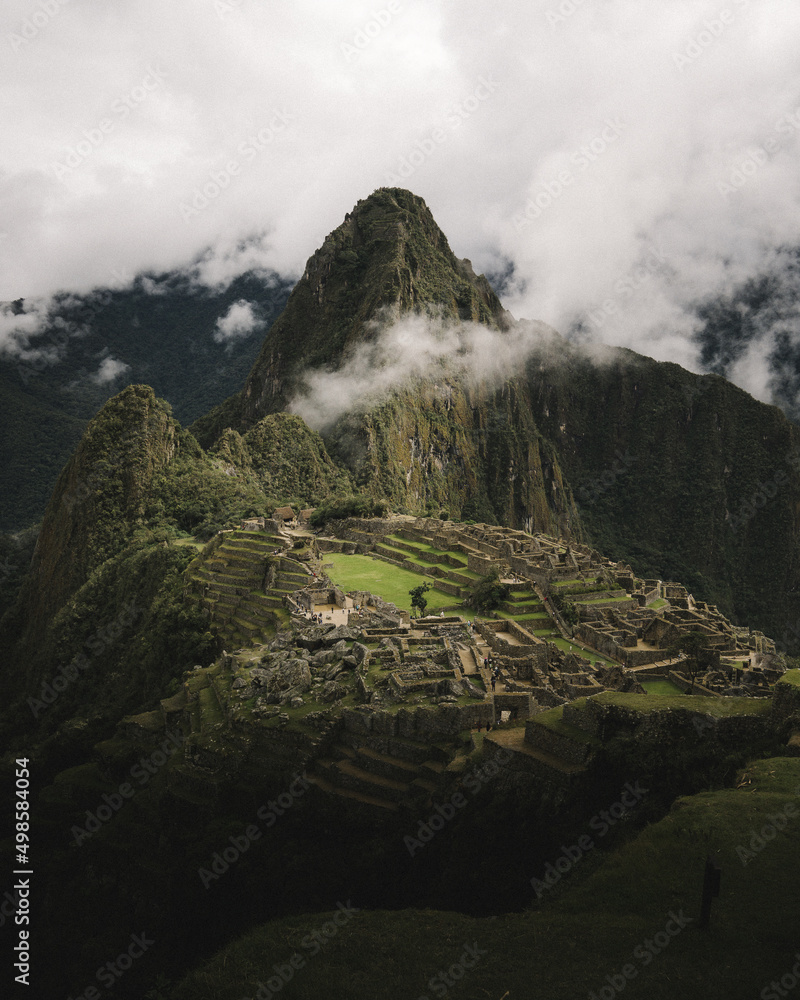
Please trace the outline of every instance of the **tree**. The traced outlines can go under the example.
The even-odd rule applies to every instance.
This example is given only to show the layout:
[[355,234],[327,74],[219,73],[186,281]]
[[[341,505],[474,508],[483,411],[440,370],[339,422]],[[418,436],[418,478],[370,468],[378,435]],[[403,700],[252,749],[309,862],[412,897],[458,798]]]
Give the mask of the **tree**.
[[690,680],[690,687],[689,694],[693,693],[694,684],[701,667],[701,662],[705,659],[704,655],[709,649],[709,637],[704,633],[697,631],[691,631],[681,635],[670,644],[667,650],[671,657],[683,652],[686,657],[683,666]]
[[472,586],[468,603],[478,611],[488,611],[493,610],[510,597],[510,587],[500,582],[499,571],[497,567],[493,567],[487,575],[483,577]]
[[432,584],[426,583],[410,590],[411,602],[412,608],[418,609],[418,617],[423,615],[428,603],[424,595],[428,591],[432,589]]

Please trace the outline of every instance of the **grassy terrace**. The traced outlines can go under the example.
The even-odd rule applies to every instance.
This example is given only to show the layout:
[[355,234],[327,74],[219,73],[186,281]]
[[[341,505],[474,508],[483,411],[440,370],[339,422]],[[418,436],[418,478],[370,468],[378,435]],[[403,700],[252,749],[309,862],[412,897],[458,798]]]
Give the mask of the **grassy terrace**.
[[618,705],[633,711],[646,712],[661,710],[686,709],[719,718],[740,715],[759,715],[770,714],[772,703],[770,698],[718,698],[694,695],[670,695],[648,694],[644,695],[607,691],[592,697],[598,702]]
[[[569,738],[577,742],[589,744],[593,746],[598,746],[602,743],[598,738],[568,723],[563,720],[563,705],[538,714],[534,717],[536,724],[541,725],[561,735]],[[584,706],[586,699],[582,699]]]
[[553,637],[543,636],[564,652],[573,652],[586,658],[590,659],[592,663],[599,662],[608,665],[618,665],[616,661],[610,659],[591,649],[586,647],[574,640],[570,641],[564,639],[554,631]]
[[404,545],[411,546],[420,553],[425,553],[440,556],[449,556],[466,566],[467,565],[468,557],[462,553],[450,550],[441,550],[428,543],[422,543],[410,540],[396,534],[392,534],[385,537],[390,541],[400,542]]
[[666,695],[671,696],[682,693],[681,689],[676,686],[673,682],[665,679],[660,679],[656,680],[641,680],[639,684],[644,688],[648,695]]
[[[345,592],[355,590],[371,592],[394,604],[400,609],[411,611],[409,591],[431,580],[386,562],[367,556],[336,553],[325,553],[325,563],[333,566],[327,571],[332,581],[342,587]],[[428,604],[427,611],[436,611],[446,607],[452,607],[456,602],[453,596],[434,588],[426,593]]]
[[627,602],[632,599],[628,596],[609,598],[610,597],[596,598],[587,597],[580,595],[574,597],[574,603],[587,604],[601,604]]

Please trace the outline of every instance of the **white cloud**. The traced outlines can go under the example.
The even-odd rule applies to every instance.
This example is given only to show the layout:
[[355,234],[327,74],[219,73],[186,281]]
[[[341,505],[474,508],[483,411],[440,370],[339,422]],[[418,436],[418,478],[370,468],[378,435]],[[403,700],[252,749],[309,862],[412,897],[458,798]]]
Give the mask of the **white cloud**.
[[[794,0],[731,1],[729,18],[720,27],[720,0],[688,0],[646,5],[636,0],[578,4],[564,20],[552,19],[557,0],[500,0],[490,7],[477,0],[402,0],[389,11],[388,0],[262,5],[252,0],[134,0],[110,6],[72,0],[15,50],[9,40],[39,6],[31,0],[8,0],[3,4],[0,127],[16,139],[0,152],[0,301],[115,284],[116,274],[188,268],[202,256],[196,280],[217,286],[249,267],[298,277],[306,260],[357,201],[407,164],[402,184],[425,198],[458,256],[471,257],[477,270],[514,265],[503,303],[516,315],[540,319],[562,330],[609,299],[652,246],[662,248],[667,263],[591,332],[593,337],[697,367],[691,304],[768,264],[776,246],[794,241],[800,228],[800,67],[796,55],[800,8]],[[607,122],[622,123],[613,140]]]
[[519,371],[531,351],[557,339],[553,330],[540,323],[527,321],[514,325],[508,332],[500,332],[475,323],[455,323],[417,314],[406,314],[396,320],[388,311],[382,319],[374,322],[375,335],[366,342],[336,371],[310,371],[305,374],[305,390],[292,401],[287,409],[300,415],[313,429],[322,430],[346,413],[363,411],[378,403],[393,391],[406,387],[416,379],[465,378],[468,383],[494,384]]
[[225,316],[218,318],[213,336],[214,342],[229,345],[235,341],[249,336],[262,325],[252,304],[244,300],[239,300],[231,305]]
[[96,373],[92,376],[92,380],[100,385],[106,384],[113,381],[130,369],[128,364],[108,356],[101,363]]

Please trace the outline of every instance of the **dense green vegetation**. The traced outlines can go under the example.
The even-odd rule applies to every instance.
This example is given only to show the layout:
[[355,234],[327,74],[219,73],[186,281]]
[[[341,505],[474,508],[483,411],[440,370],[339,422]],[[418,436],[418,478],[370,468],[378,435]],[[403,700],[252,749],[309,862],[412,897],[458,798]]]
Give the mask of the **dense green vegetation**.
[[509,599],[510,593],[509,585],[501,583],[498,569],[494,567],[488,574],[473,584],[468,601],[471,607],[481,612],[492,611],[498,608],[500,604]]
[[371,497],[360,495],[352,495],[339,498],[334,498],[316,508],[312,514],[310,520],[312,527],[318,528],[330,521],[339,520],[351,517],[382,517],[388,513],[386,501],[374,501]]
[[[800,899],[793,890],[800,838],[797,820],[788,820],[743,866],[739,851],[788,808],[796,811],[800,761],[774,758],[748,766],[739,780],[744,788],[702,793],[679,801],[668,816],[615,853],[608,853],[601,820],[583,828],[584,850],[577,848],[577,837],[554,851],[551,866],[566,858],[566,874],[557,871],[548,883],[545,865],[518,872],[521,880],[536,880],[530,891],[534,911],[485,919],[429,911],[359,912],[339,925],[324,946],[312,951],[313,937],[334,915],[330,912],[276,921],[253,930],[187,977],[173,994],[172,1000],[232,1000],[255,995],[258,987],[296,954],[304,961],[280,994],[292,998],[351,998],[354,982],[365,995],[395,1000],[443,994],[448,969],[461,958],[466,944],[478,946],[478,960],[457,977],[459,996],[543,996],[558,1000],[602,994],[620,981],[626,997],[671,1000],[677,995],[715,1000],[758,995],[791,969],[796,960],[794,930],[800,920]],[[703,866],[708,854],[722,867],[722,894],[714,902],[710,930],[698,928]]]
[[[28,350],[18,358],[8,355],[0,357],[0,410],[0,532],[21,529],[40,519],[59,473],[79,441],[90,417],[127,384],[146,383],[171,403],[178,421],[187,424],[240,388],[258,352],[265,332],[285,305],[292,283],[275,276],[244,274],[222,290],[202,287],[189,273],[141,275],[124,290],[98,289],[84,296],[62,295],[53,302],[43,330],[28,339]],[[253,334],[224,340],[216,337],[218,320],[241,299],[250,303],[260,322]],[[118,376],[104,381],[97,376],[101,360],[109,358],[126,366]]]

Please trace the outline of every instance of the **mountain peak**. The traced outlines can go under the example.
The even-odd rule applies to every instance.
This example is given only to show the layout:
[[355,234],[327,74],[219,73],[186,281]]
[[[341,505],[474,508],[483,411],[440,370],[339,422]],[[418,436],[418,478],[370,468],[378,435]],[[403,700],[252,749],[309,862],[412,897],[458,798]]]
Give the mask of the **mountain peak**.
[[429,313],[444,319],[472,321],[496,328],[507,328],[510,319],[485,277],[475,275],[470,262],[457,259],[423,198],[401,188],[380,188],[359,202],[310,258],[281,315],[273,324],[242,391],[192,428],[206,446],[228,425],[245,431],[265,415],[283,409],[294,394],[303,371],[312,368],[336,369],[364,342],[375,336],[375,321],[409,312]]

